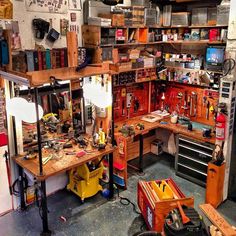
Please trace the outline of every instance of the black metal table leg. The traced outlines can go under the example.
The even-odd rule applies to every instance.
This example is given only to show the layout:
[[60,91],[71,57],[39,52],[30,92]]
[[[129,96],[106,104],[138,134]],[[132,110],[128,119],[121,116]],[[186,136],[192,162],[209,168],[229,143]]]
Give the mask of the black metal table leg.
[[24,191],[24,187],[23,172],[23,168],[20,166],[18,166],[19,174],[19,185],[20,201],[20,206],[21,210],[25,210],[26,208],[25,200]]
[[[46,187],[46,183],[44,179],[42,182],[41,180],[41,194],[42,194],[41,198],[42,216],[43,232],[40,234],[43,236],[50,236],[51,234],[51,232],[48,227],[48,213],[47,202]],[[42,153],[41,144],[42,144],[41,139],[40,122],[39,117],[38,98],[39,97],[38,92],[38,87],[34,88],[35,96],[35,104],[37,123],[37,131],[38,147],[39,165],[39,172],[42,177],[43,174]]]
[[142,173],[143,171],[143,136],[141,133],[139,136],[139,172]]
[[43,232],[40,234],[43,236],[50,236],[51,234],[51,232],[48,227],[48,213],[47,202],[46,189],[46,185],[45,181],[41,181],[42,198],[41,201],[42,212],[42,216]]
[[113,178],[113,153],[110,153],[109,156],[109,188],[110,194],[109,198],[113,198],[114,194]]

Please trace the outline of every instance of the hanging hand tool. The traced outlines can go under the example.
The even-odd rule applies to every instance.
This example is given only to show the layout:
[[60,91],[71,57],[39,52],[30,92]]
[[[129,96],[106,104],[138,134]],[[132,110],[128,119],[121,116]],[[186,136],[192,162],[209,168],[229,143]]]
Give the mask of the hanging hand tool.
[[190,116],[192,116],[196,117],[197,115],[197,96],[196,92],[191,91],[193,92],[191,92],[190,105]]
[[125,101],[123,99],[122,104],[122,116],[125,116]]
[[210,103],[211,102],[207,101],[206,112],[206,119],[209,120],[209,113]]
[[180,107],[183,109],[184,109],[184,114],[185,116],[188,109],[187,103],[188,101],[187,102],[188,98],[188,95],[186,90],[184,93],[184,106]]
[[177,97],[179,101],[178,102],[176,106],[177,113],[180,113],[180,109],[183,96],[182,92],[178,92]]
[[207,97],[205,96],[203,96],[203,106],[206,107],[207,101]]
[[197,93],[193,92],[192,92],[194,99],[194,117],[198,116],[197,115]]

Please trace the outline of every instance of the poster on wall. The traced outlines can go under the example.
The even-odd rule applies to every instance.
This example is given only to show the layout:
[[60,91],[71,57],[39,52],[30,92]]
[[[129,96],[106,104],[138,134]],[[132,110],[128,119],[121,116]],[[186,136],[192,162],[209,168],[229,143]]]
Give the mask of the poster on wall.
[[79,10],[79,12],[82,8],[81,7],[82,3],[81,5],[81,0],[69,0],[69,10],[75,10],[73,11]]
[[25,0],[26,7],[27,11],[38,12],[60,13],[61,14],[67,13],[68,9],[68,0]]

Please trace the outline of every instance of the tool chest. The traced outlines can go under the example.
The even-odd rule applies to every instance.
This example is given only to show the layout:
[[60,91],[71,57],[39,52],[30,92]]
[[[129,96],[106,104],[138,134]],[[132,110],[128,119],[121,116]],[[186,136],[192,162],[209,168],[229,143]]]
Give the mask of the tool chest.
[[209,143],[199,142],[195,140],[188,138],[184,136],[178,135],[177,138],[177,151],[175,164],[176,174],[202,186],[206,186],[208,161],[209,163],[212,159],[212,154],[214,146],[215,145],[213,145]]
[[[160,233],[163,229],[165,218],[169,212],[177,207],[177,202],[180,202],[181,205],[190,206],[192,207],[194,204],[194,199],[191,197],[186,197],[173,180],[170,178],[165,180],[141,181],[138,182],[138,205],[142,215],[143,216],[149,230],[155,231]],[[162,186],[166,185],[163,190]],[[158,186],[162,188],[158,190]],[[162,192],[158,192],[161,190]]]

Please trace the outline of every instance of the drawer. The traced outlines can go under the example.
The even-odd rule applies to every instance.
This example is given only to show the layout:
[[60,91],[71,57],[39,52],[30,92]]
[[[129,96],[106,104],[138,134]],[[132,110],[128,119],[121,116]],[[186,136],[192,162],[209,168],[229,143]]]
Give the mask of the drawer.
[[207,164],[203,162],[199,161],[195,161],[195,159],[187,158],[185,156],[181,156],[179,153],[178,164],[181,164],[189,167],[193,169],[194,170],[196,170],[196,172],[206,176],[207,174]]
[[210,144],[197,142],[193,141],[194,140],[187,139],[180,137],[179,140],[179,144],[184,145],[182,146],[187,146],[192,149],[194,149],[198,151],[201,151],[210,155],[212,155],[212,154],[214,147],[214,146]]
[[208,152],[200,150],[196,148],[190,147],[186,145],[182,144],[179,144],[179,154],[181,154],[185,156],[189,157],[193,159],[207,163],[212,160],[212,152]]
[[176,174],[186,178],[193,182],[197,183],[204,186],[206,185],[207,176],[202,174],[202,173],[197,172],[194,168],[187,166],[183,164],[178,164],[177,170]]

